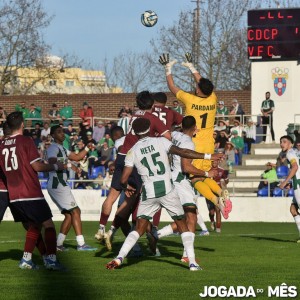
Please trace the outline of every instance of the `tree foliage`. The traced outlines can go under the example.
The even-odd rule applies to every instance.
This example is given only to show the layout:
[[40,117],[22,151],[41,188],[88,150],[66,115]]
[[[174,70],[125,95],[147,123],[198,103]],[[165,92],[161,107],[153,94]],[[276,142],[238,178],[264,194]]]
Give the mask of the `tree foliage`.
[[[50,48],[45,42],[43,38],[42,32],[50,23],[52,17],[48,16],[43,8],[40,0],[2,0],[0,7],[0,67],[0,93],[4,95],[6,88],[15,86],[17,90],[17,79],[18,69],[23,68],[29,68],[34,67],[38,69],[43,69],[42,76],[50,76],[49,72],[45,72],[45,67],[42,58],[46,56]],[[23,93],[31,87],[28,85]],[[29,84],[34,85],[35,79]],[[40,62],[39,65],[35,63]]]

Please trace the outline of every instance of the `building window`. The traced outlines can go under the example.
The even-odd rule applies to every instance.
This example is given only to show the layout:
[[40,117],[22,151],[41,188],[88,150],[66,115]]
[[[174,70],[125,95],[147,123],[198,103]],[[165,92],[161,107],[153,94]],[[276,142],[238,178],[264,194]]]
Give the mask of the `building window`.
[[57,83],[56,80],[50,80],[49,82],[49,86],[56,86]]
[[65,81],[65,86],[68,87],[73,87],[74,85],[74,81],[68,80]]

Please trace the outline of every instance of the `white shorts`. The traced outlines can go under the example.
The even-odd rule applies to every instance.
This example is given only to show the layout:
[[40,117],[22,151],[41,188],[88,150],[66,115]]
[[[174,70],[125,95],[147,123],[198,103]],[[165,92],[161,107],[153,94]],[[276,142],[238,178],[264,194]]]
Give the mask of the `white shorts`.
[[184,216],[184,212],[178,195],[175,189],[174,188],[171,192],[164,196],[159,198],[151,198],[140,202],[137,213],[137,218],[141,218],[149,220],[151,220],[154,215],[161,207],[165,208],[171,217],[171,218],[175,220],[178,219],[182,219]]
[[196,196],[193,188],[190,181],[186,179],[183,180],[179,182],[174,182],[175,189],[177,192],[179,196],[181,203],[182,206],[196,206],[196,200],[198,196]]
[[71,211],[78,206],[73,195],[69,186],[64,186],[60,183],[56,189],[54,189],[49,187],[50,183],[50,181],[49,180],[47,189],[50,196],[54,203],[55,203],[62,213]]

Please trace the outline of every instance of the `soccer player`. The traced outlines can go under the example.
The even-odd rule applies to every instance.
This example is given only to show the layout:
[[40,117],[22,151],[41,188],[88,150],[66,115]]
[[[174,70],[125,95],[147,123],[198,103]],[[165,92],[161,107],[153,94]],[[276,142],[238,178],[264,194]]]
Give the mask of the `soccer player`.
[[[125,157],[127,153],[138,140],[131,127],[125,139],[125,140],[118,153],[115,163],[115,169],[111,185],[111,188],[107,197],[103,203],[100,217],[99,228],[95,236],[96,239],[100,241],[104,239],[107,247],[110,251],[111,247],[111,234],[108,235],[105,231],[105,227],[112,209],[112,205],[118,198],[122,190],[120,184],[120,180],[124,165]],[[164,123],[152,114],[152,108],[154,101],[152,95],[147,91],[142,91],[136,95],[136,102],[139,109],[133,114],[130,125],[131,125],[134,120],[141,117],[149,119],[151,124],[150,131],[150,136],[154,136],[156,135],[163,136],[170,140],[171,140],[171,135],[168,129]],[[118,223],[117,228],[125,219],[126,223],[128,214],[124,209],[125,206],[129,207],[127,200],[118,209],[115,220]],[[135,187],[138,194],[142,185],[141,177],[137,173],[136,169],[134,169],[129,180],[129,184]],[[134,195],[131,197],[134,202],[138,195]],[[121,210],[123,214],[118,214]],[[112,233],[114,228],[110,228]]]
[[[298,229],[300,236],[300,216],[299,212],[300,202],[300,166],[299,168],[300,160],[300,152],[295,149],[293,149],[293,145],[294,141],[290,136],[286,135],[280,138],[280,146],[282,151],[286,153],[286,157],[291,167],[290,171],[288,175],[285,180],[280,183],[279,188],[284,189],[287,184],[288,184],[291,179],[293,183],[294,195],[290,208],[290,211],[294,219]],[[296,243],[300,243],[300,239],[298,239]]]
[[[210,201],[206,199],[208,209],[209,211],[209,216],[211,223],[211,229],[216,231],[217,233],[221,233],[221,216],[220,209]],[[212,163],[212,167],[211,171],[215,171],[215,176],[214,174],[213,178],[222,189],[226,189],[229,181],[228,175],[228,171],[223,169],[224,168],[219,167],[218,163],[220,163],[217,161],[213,161]],[[216,217],[216,223],[215,220],[215,215]]]
[[[201,77],[200,75],[191,62],[192,58],[190,54],[186,53],[187,62],[182,63],[182,65],[190,69],[197,83],[195,95],[185,92],[175,85],[171,71],[172,67],[176,62],[177,60],[169,61],[169,54],[164,54],[160,56],[159,61],[165,68],[167,83],[170,90],[177,98],[185,104],[186,111],[186,115],[192,115],[196,120],[198,131],[194,137],[195,149],[197,152],[213,154],[214,152],[214,140],[213,136],[216,111],[217,97],[213,91],[214,87],[212,83],[209,79]],[[226,217],[232,209],[232,204],[229,198],[229,194],[227,190],[222,191],[218,186],[217,183],[210,179],[202,177],[196,177],[191,180],[194,186],[203,196],[211,201],[216,205],[218,203],[218,196],[221,196],[225,199],[225,207]],[[211,168],[211,161],[205,157],[203,160],[194,160],[193,163],[196,168],[207,171]]]
[[[63,246],[65,239],[71,227],[73,227],[76,235],[77,247],[77,251],[94,251],[98,248],[94,248],[86,244],[82,232],[81,212],[71,191],[71,189],[67,182],[67,174],[66,170],[60,171],[54,170],[49,173],[49,178],[47,186],[48,193],[61,212],[64,216],[64,219],[61,225],[57,240],[57,251],[64,251],[69,250]],[[89,150],[88,146],[78,153],[72,152],[63,147],[63,142],[65,138],[65,134],[63,128],[59,125],[55,125],[51,127],[51,134],[54,140],[54,141],[47,150],[48,163],[53,164],[59,162],[57,161],[67,163],[68,159],[72,161],[80,161],[86,156]]]
[[[186,220],[189,231],[195,233],[197,221],[197,209],[194,190],[189,179],[188,174],[191,174],[203,176],[207,175],[212,178],[217,173],[214,171],[205,172],[194,167],[192,163],[192,159],[182,158],[177,155],[173,155],[171,167],[172,171],[172,179],[176,190],[178,194],[185,213]],[[194,150],[195,146],[192,140],[193,136],[197,130],[195,117],[191,116],[187,116],[183,118],[182,125],[182,132],[177,132],[179,131],[172,132],[172,143],[178,147]],[[177,226],[175,222],[159,230],[158,235],[159,238],[169,235],[177,231]],[[186,251],[184,251],[181,261],[188,262]],[[221,198],[220,200],[220,204],[223,209],[224,206]]]
[[133,194],[136,190],[126,183],[135,165],[143,181],[142,200],[138,208],[136,229],[129,233],[116,259],[113,260],[106,265],[107,269],[114,269],[120,266],[128,253],[137,241],[145,232],[153,216],[161,207],[165,208],[176,223],[189,259],[190,267],[190,271],[197,271],[201,269],[195,260],[195,255],[193,245],[194,233],[189,232],[184,217],[184,212],[178,195],[173,186],[171,172],[168,157],[168,153],[173,154],[192,159],[203,158],[204,154],[198,153],[188,149],[179,148],[163,137],[157,138],[153,138],[149,137],[151,120],[143,118],[137,118],[132,125],[133,129],[139,140],[126,155],[125,164],[121,179],[121,187],[126,190],[127,195]]
[[10,200],[10,208],[15,221],[28,224],[24,249],[24,254],[18,266],[22,269],[35,269],[39,268],[32,262],[32,254],[35,247],[40,236],[41,227],[45,227],[45,235],[46,253],[45,266],[47,269],[58,270],[62,269],[56,258],[56,233],[50,208],[43,195],[38,177],[37,172],[46,172],[54,170],[63,170],[66,166],[60,163],[54,164],[45,164],[40,161],[41,159],[33,140],[29,137],[23,136],[24,120],[21,112],[13,112],[7,116],[7,123],[11,132],[10,137],[6,138],[0,147],[0,165],[7,181],[7,188]]

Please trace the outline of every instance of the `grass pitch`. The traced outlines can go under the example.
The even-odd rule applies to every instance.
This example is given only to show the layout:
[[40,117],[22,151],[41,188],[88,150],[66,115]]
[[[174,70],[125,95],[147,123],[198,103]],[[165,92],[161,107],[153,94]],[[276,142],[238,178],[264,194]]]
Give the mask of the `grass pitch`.
[[[197,231],[195,242],[195,252],[204,270],[197,272],[190,272],[187,265],[180,262],[182,251],[180,236],[173,236],[162,239],[159,244],[162,257],[147,257],[147,241],[144,236],[139,240],[145,254],[142,258],[127,258],[121,269],[113,270],[105,270],[105,264],[115,257],[124,239],[121,232],[117,232],[113,252],[107,252],[103,246],[96,242],[93,238],[98,226],[97,222],[85,222],[83,227],[86,242],[100,249],[96,252],[77,252],[74,234],[70,233],[65,245],[70,248],[68,252],[59,253],[59,261],[68,268],[66,272],[55,272],[42,269],[35,271],[18,269],[17,265],[22,255],[25,232],[20,224],[9,222],[2,222],[1,226],[0,257],[0,279],[1,299],[28,299],[32,300],[57,299],[199,299],[204,286],[252,286],[256,289],[264,289],[264,293],[256,295],[260,299],[267,299],[266,290],[268,286],[277,286],[283,283],[296,286],[300,296],[299,273],[299,262],[300,244],[295,243],[298,237],[296,226],[292,223],[224,223],[221,234],[212,233],[206,237],[199,237]],[[36,252],[32,260],[42,267],[42,260]]]

